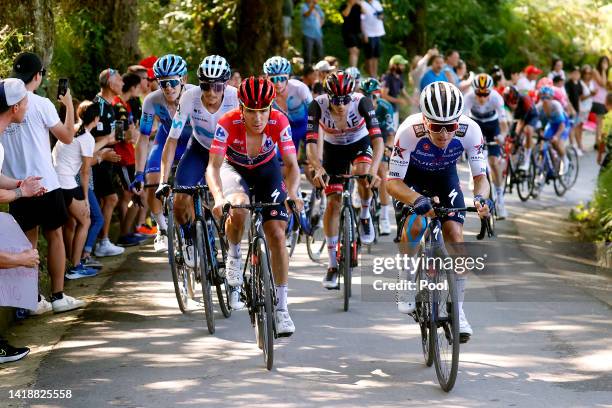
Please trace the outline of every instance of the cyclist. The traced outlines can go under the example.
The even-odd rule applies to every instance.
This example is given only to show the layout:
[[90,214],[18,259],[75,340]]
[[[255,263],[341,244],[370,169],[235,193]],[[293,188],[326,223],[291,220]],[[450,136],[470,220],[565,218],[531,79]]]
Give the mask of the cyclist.
[[[137,191],[141,189],[146,178],[147,184],[160,184],[160,168],[163,149],[169,132],[171,128],[172,118],[177,110],[180,97],[184,91],[188,90],[194,86],[186,83],[187,65],[184,59],[174,54],[168,54],[158,59],[152,67],[160,88],[146,96],[144,101],[140,123],[140,136],[136,144],[136,171],[135,179],[131,186],[132,189]],[[162,212],[161,202],[155,196],[153,189],[147,189],[147,200],[152,216],[157,224],[158,230],[154,242],[154,247],[157,252],[167,251],[166,220]],[[183,129],[174,160],[178,161],[184,152],[192,132],[191,124]],[[147,156],[149,140],[156,118],[159,123],[153,146]]]
[[[263,227],[271,256],[271,264],[278,302],[275,313],[275,318],[277,333],[282,336],[289,336],[296,330],[288,311],[287,302],[288,267],[288,254],[286,249],[285,234],[288,216],[284,203],[287,198],[294,201],[299,212],[302,208],[302,202],[298,195],[300,175],[289,123],[285,115],[272,107],[275,96],[274,84],[266,78],[251,77],[243,81],[237,93],[241,107],[227,113],[219,119],[211,147],[206,177],[215,202],[213,212],[217,217],[221,216],[223,206],[228,202],[234,205],[249,203],[249,189],[254,188],[256,201],[278,203],[278,206],[266,207],[263,212]],[[226,275],[230,286],[241,286],[243,281],[240,245],[248,213],[245,209],[231,209],[226,231],[229,247],[226,266]],[[275,152],[276,147],[280,151],[286,170],[285,184],[279,161]]]
[[[324,215],[324,230],[327,241],[329,260],[328,269],[323,279],[323,286],[328,289],[338,288],[338,267],[336,255],[337,249],[342,186],[333,176],[347,174],[352,163],[354,175],[370,175],[372,180],[359,179],[358,189],[361,199],[360,222],[360,235],[363,243],[371,244],[375,238],[369,207],[372,196],[371,188],[377,188],[380,182],[378,171],[384,148],[381,132],[371,99],[359,93],[354,93],[355,81],[351,76],[342,71],[329,74],[324,83],[325,94],[317,97],[310,103],[307,139],[307,154],[309,162],[315,171],[314,180],[316,187],[324,188],[328,200]],[[317,141],[319,136],[319,126],[321,127],[324,139],[322,165],[318,155]],[[328,175],[332,176],[328,183]]]
[[[236,88],[226,85],[231,75],[231,68],[225,59],[217,54],[205,57],[197,71],[199,87],[194,87],[184,92],[180,99],[179,106],[174,116],[171,129],[163,150],[161,166],[161,181],[155,195],[159,197],[170,194],[170,187],[168,183],[169,175],[184,128],[190,123],[193,130],[193,134],[179,162],[176,172],[174,184],[181,187],[191,187],[205,182],[204,178],[209,157],[209,151],[217,124],[221,116],[239,106]],[[183,251],[186,265],[191,268],[195,267],[193,242],[191,238],[191,224],[195,217],[192,198],[189,194],[177,193],[174,197],[173,207],[176,220],[182,227],[186,238]],[[236,310],[243,307],[239,294],[239,288],[232,288],[230,295],[230,306]]]
[[502,96],[493,88],[494,83],[492,77],[486,74],[482,73],[477,75],[472,82],[472,91],[465,95],[465,105],[464,110],[465,114],[471,118],[479,125],[482,132],[487,143],[497,143],[497,145],[487,145],[489,167],[491,170],[491,174],[496,193],[497,200],[496,205],[498,212],[498,218],[502,219],[506,218],[507,214],[504,203],[504,187],[505,181],[502,176],[504,165],[502,158],[502,146],[508,129],[505,119],[504,101]]
[[516,86],[510,86],[505,89],[503,96],[505,102],[507,106],[513,113],[513,117],[516,122],[512,134],[517,135],[524,134],[525,152],[522,163],[519,164],[519,170],[526,172],[529,167],[531,152],[533,145],[533,137],[538,126],[539,120],[538,112],[532,99],[529,95],[522,95]]
[[554,91],[552,87],[544,86],[538,92],[540,102],[536,106],[541,124],[544,129],[543,134],[544,139],[549,141],[560,157],[563,165],[559,172],[562,174],[568,165],[568,160],[565,152],[564,141],[569,135],[571,128],[568,118],[560,102],[554,99]]
[[[465,150],[467,154],[474,182],[474,202],[480,217],[487,217],[492,204],[488,199],[489,187],[486,176],[486,163],[483,153],[484,140],[480,128],[476,122],[462,114],[464,102],[462,93],[457,87],[447,82],[437,81],[426,86],[420,94],[420,108],[422,112],[409,116],[400,126],[395,136],[394,149],[390,162],[387,190],[399,202],[397,207],[401,212],[405,203],[413,206],[415,213],[406,219],[401,228],[402,241],[408,245],[401,245],[402,250],[413,256],[417,253],[419,243],[426,229],[427,217],[435,217],[431,202],[438,202],[445,207],[461,207],[465,205],[455,164]],[[463,242],[463,223],[466,215],[462,212],[449,215],[441,219],[444,242],[457,243]],[[458,299],[460,314],[460,332],[464,338],[471,336],[472,330],[463,310],[464,293],[466,277],[457,276]],[[415,308],[415,291],[405,291],[398,299],[398,310],[403,313],[412,313]],[[433,198],[421,195],[426,190]],[[415,271],[402,271],[407,274]]]
[[393,210],[391,199],[386,189],[386,179],[388,168],[390,153],[393,149],[393,139],[395,135],[394,120],[394,109],[391,103],[381,97],[381,85],[379,81],[374,78],[367,78],[362,81],[360,85],[361,92],[365,95],[371,97],[380,129],[385,145],[385,153],[382,158],[378,173],[381,178],[381,183],[379,189],[381,207],[380,222],[381,235],[389,235],[391,231],[389,217]]

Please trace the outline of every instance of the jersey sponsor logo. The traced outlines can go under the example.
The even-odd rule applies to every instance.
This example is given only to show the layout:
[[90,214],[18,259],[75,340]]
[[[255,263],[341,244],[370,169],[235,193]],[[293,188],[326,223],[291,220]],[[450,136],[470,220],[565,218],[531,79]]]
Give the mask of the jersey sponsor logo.
[[458,194],[458,193],[453,187],[453,190],[448,194],[449,198],[451,198],[451,206],[454,206],[454,202]]
[[400,177],[400,173],[398,172],[390,171],[389,174],[390,177],[395,177],[399,178]]
[[281,216],[284,217],[288,217],[288,215],[285,211],[281,210],[280,213]]
[[423,145],[423,149],[426,151],[429,151],[431,147],[428,143],[426,143]]
[[243,121],[242,119],[238,119],[236,120],[232,120],[232,124],[236,125],[240,125],[244,122]]
[[275,189],[273,193],[271,194],[272,202],[275,203],[277,202],[278,198],[280,195],[280,191],[277,190],[279,189]]
[[227,138],[227,134],[224,128],[218,126],[215,132],[214,138],[222,142],[225,142]]
[[423,136],[427,135],[427,132],[424,124],[416,124],[414,125],[413,126],[413,130],[417,138],[423,137]]
[[455,136],[460,137],[464,137],[467,131],[469,125],[468,124],[460,123],[459,126],[458,130],[456,131]]
[[277,210],[274,210],[274,209],[270,211],[270,215],[273,217],[277,216],[278,214]]
[[403,154],[407,149],[401,147],[398,140],[394,146],[393,148],[393,152],[392,157],[398,157],[402,159],[403,159]]
[[173,119],[172,124],[172,128],[177,128],[181,127],[183,122],[182,121],[177,119]]
[[476,155],[480,156],[483,155],[484,145],[484,141],[483,143],[482,138],[480,144],[474,146],[474,147],[476,150]]
[[292,139],[292,132],[290,127],[288,127],[282,132],[281,137],[281,141],[285,142],[293,140]]

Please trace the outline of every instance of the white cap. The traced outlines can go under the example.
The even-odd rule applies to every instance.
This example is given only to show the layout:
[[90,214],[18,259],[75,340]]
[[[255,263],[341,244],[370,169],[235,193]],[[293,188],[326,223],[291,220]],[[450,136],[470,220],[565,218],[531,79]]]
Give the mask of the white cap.
[[314,67],[315,70],[324,72],[328,72],[336,69],[336,67],[332,66],[330,66],[329,62],[325,60],[322,60],[318,62]]
[[9,79],[0,80],[0,106],[12,106],[16,104],[22,100],[26,96],[27,90],[24,83],[21,79],[13,78],[7,78]]

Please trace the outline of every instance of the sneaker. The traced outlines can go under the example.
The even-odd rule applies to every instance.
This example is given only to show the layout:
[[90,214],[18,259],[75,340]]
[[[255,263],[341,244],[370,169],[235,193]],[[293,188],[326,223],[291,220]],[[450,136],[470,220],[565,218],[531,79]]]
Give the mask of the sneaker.
[[234,257],[228,254],[227,258],[226,267],[226,278],[229,285],[233,287],[238,287],[242,286],[243,282],[242,270],[241,259],[240,257]]
[[459,311],[459,329],[461,340],[461,342],[466,342],[470,338],[473,333],[473,331],[469,323],[466,318],[466,317],[462,308]]
[[183,245],[183,251],[184,261],[187,267],[191,268],[195,268],[194,246],[192,243],[191,243],[185,242]]
[[128,247],[140,245],[142,243],[143,239],[138,237],[133,234],[129,234],[122,236],[118,239],[117,244],[118,245],[122,247]]
[[372,225],[371,215],[369,213],[366,219],[360,218],[360,232],[362,243],[367,245],[372,243],[375,238],[375,234]]
[[100,241],[96,247],[94,251],[95,256],[98,257],[115,256],[123,254],[125,250],[124,248],[117,246],[113,244],[107,238]]
[[234,310],[240,310],[244,308],[245,306],[240,297],[240,288],[238,287],[230,287],[230,291],[229,304],[231,309]]
[[329,290],[334,289],[338,289],[339,285],[338,284],[338,268],[328,268],[328,269],[323,279],[322,283],[323,287]]
[[157,231],[157,227],[151,226],[149,226],[145,224],[142,224],[136,228],[136,233],[147,236],[151,236],[156,235]]
[[83,278],[96,276],[98,273],[97,269],[90,268],[86,268],[83,264],[80,264],[74,267],[65,274],[65,278],[69,280],[73,280]]
[[41,300],[39,301],[35,310],[30,310],[29,313],[31,315],[41,315],[45,313],[49,312],[53,309],[51,303],[47,301],[44,297],[41,297]]
[[58,313],[65,312],[77,309],[85,306],[85,302],[81,300],[72,297],[65,294],[64,293],[62,299],[57,299],[51,302],[53,309],[54,313]]
[[0,341],[0,364],[18,361],[26,356],[30,352],[30,348],[24,347],[20,348],[12,346],[5,341]]
[[388,219],[380,219],[380,224],[379,222],[380,228],[380,235],[383,236],[390,235],[391,231],[390,223]]
[[91,256],[87,256],[89,257],[86,257],[81,260],[81,264],[82,264],[87,268],[101,269],[103,268],[103,264]]
[[291,336],[295,331],[295,327],[293,322],[290,316],[288,311],[284,310],[276,310],[275,314],[276,330],[277,334],[282,337]]
[[154,240],[154,250],[158,253],[167,252],[168,248],[168,239],[165,230],[159,230],[156,235],[155,239]]

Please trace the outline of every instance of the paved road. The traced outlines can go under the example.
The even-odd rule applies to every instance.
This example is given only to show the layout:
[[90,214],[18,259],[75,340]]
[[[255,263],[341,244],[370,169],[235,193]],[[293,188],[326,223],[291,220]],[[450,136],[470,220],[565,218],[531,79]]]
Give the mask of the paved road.
[[[393,303],[360,299],[358,286],[349,313],[342,312],[339,292],[323,290],[320,283],[324,267],[310,262],[302,245],[291,260],[290,287],[290,309],[298,331],[293,337],[276,342],[274,371],[266,371],[245,311],[237,312],[228,320],[217,314],[217,332],[213,337],[206,332],[202,311],[183,316],[178,310],[165,258],[155,254],[150,247],[131,255],[67,334],[40,366],[34,388],[72,389],[72,400],[55,401],[45,406],[90,407],[120,406],[139,407],[209,406],[213,404],[296,407],[301,406],[362,406],[551,407],[612,406],[612,340],[609,280],[593,274],[592,255],[574,245],[561,251],[551,249],[552,242],[567,240],[565,207],[591,194],[595,174],[590,155],[583,160],[585,176],[567,199],[556,199],[550,185],[541,201],[521,204],[514,198],[507,199],[510,211],[517,221],[498,223],[498,247],[506,248],[512,273],[475,277],[469,281],[467,299],[465,309],[476,334],[461,350],[460,374],[454,390],[449,394],[442,392],[436,382],[434,369],[423,366],[417,327],[407,316],[398,314]],[[475,231],[475,220],[467,222],[467,230]]]

